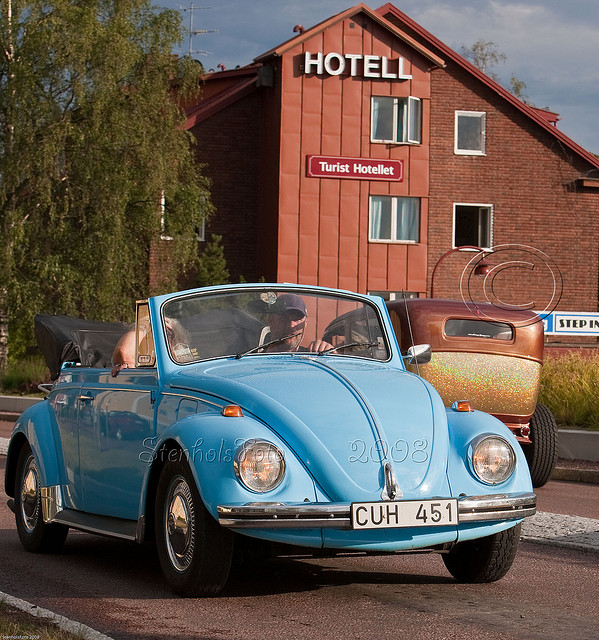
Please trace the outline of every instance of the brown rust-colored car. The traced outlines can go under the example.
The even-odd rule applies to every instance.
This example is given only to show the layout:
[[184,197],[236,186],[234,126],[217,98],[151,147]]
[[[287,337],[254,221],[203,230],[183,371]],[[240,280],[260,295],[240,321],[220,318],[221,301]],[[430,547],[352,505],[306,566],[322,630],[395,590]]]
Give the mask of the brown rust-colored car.
[[394,329],[403,351],[415,344],[430,344],[432,355],[430,363],[407,366],[434,385],[447,407],[457,400],[469,400],[475,408],[494,415],[508,426],[523,447],[530,469],[533,485],[537,487],[544,485],[549,479],[557,458],[557,427],[549,408],[537,403],[543,358],[544,342],[543,324],[537,315],[528,311],[503,309],[492,304],[423,298],[387,301]]

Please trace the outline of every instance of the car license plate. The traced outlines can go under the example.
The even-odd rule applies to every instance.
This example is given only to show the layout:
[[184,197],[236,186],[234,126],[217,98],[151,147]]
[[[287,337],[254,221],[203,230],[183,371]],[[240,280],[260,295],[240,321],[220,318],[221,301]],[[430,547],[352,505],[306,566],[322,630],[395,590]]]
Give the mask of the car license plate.
[[353,529],[395,528],[410,527],[450,526],[458,524],[458,508],[456,499],[432,499],[434,500],[408,501],[386,501],[359,503],[351,503],[351,520]]

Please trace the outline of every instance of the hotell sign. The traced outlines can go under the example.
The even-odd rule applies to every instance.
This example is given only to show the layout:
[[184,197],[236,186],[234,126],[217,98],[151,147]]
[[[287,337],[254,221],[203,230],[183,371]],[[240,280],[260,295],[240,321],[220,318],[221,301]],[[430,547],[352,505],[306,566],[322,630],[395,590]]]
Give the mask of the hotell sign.
[[331,178],[344,178],[370,180],[401,181],[403,177],[403,163],[399,160],[386,160],[314,155],[307,155],[307,173],[308,177]]
[[325,54],[321,52],[315,53],[305,52],[303,70],[304,74],[330,75],[334,76],[341,75],[346,73],[353,77],[376,78],[394,80],[407,80],[412,79],[412,75],[404,74],[404,57],[390,59],[385,56],[354,54],[342,54],[335,52]]

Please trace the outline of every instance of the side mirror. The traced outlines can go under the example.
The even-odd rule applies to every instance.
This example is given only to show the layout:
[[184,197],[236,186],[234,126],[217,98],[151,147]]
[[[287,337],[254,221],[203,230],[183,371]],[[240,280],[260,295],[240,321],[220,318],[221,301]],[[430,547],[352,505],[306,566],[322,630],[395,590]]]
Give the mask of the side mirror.
[[410,364],[426,364],[430,362],[432,355],[430,344],[421,344],[409,347],[406,354],[401,356]]

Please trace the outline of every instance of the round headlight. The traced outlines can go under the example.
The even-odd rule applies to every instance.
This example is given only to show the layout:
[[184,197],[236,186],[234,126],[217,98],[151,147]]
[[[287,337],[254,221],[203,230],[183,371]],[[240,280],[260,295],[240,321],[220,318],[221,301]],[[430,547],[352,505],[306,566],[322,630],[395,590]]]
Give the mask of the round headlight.
[[285,463],[283,454],[277,447],[270,443],[262,440],[249,440],[242,445],[235,454],[234,465],[235,472],[242,483],[252,491],[262,493],[272,490],[280,484],[285,474]]
[[507,480],[513,473],[515,468],[516,460],[515,452],[511,446],[506,440],[499,436],[482,436],[471,443],[471,459],[473,471],[480,480],[487,484],[493,485],[501,483]]

